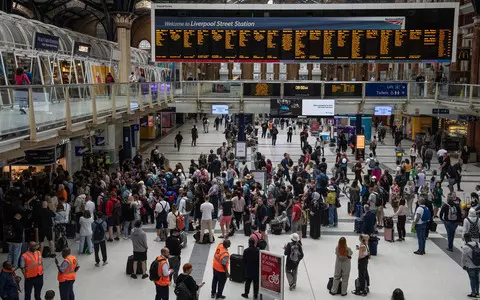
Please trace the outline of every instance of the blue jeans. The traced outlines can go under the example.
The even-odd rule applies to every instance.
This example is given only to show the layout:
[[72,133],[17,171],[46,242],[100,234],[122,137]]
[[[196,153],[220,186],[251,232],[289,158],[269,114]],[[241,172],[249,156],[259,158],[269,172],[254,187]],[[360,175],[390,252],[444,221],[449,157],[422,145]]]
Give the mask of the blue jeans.
[[448,245],[448,249],[453,249],[453,242],[455,235],[456,228],[458,227],[458,223],[453,221],[445,221],[444,224],[446,229],[447,235]]
[[479,282],[480,278],[479,277],[480,269],[476,268],[467,268],[467,272],[470,280],[471,292],[473,294],[478,294],[479,292]]
[[336,212],[337,207],[336,206],[335,204],[330,204],[329,207],[329,225],[334,225],[338,223],[338,218]]
[[7,260],[12,263],[14,268],[17,269],[19,265],[19,260],[22,253],[22,243],[8,243],[9,247],[8,257]]
[[133,221],[124,221],[123,226],[123,234],[125,238],[128,238],[129,236],[129,232],[130,226],[132,222]]
[[231,190],[233,190],[234,186],[234,178],[230,178],[229,180],[228,178],[228,188]]
[[189,232],[189,219],[190,213],[182,215],[184,216],[185,228],[185,232]]
[[92,254],[93,252],[93,246],[92,239],[92,235],[87,235],[89,236],[80,236],[79,243],[79,254],[83,254],[84,253],[84,249],[85,241],[87,242],[88,248],[89,253]]
[[426,226],[428,224],[424,223],[422,224],[417,224],[415,225],[416,235],[417,233],[418,247],[419,247],[418,251],[423,252],[425,252],[425,246],[426,238],[425,234]]
[[[211,294],[213,295],[214,293],[217,297],[223,295],[223,290],[227,279],[226,274],[225,272],[219,272],[214,269],[213,272],[213,276]],[[217,287],[217,283],[218,285],[218,290]]]

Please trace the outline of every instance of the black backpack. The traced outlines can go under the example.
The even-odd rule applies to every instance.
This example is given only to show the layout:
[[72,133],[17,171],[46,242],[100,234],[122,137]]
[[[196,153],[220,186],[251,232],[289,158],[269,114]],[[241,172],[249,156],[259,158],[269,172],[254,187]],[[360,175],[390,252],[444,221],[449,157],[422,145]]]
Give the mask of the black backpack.
[[96,241],[102,241],[105,237],[105,231],[103,227],[103,225],[105,221],[100,222],[102,223],[96,223],[96,225],[95,229],[93,233],[93,240]]
[[160,259],[156,258],[155,259],[151,264],[149,270],[149,279],[152,281],[157,281],[160,279],[160,275],[158,271],[159,270],[159,266],[161,261],[166,260],[163,258]]
[[472,252],[471,259],[473,264],[478,267],[479,265],[480,267],[480,248],[478,242],[476,242],[475,246],[473,246],[469,244],[466,245],[471,248]]
[[192,299],[191,293],[190,291],[184,282],[183,281],[181,282],[176,284],[174,291],[174,292],[177,297],[177,299]]

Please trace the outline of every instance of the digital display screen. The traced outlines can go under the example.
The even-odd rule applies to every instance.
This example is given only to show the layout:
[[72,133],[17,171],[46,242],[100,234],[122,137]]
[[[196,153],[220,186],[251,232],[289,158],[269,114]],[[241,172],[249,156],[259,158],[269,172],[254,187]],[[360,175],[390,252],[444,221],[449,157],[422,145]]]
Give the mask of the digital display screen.
[[280,96],[280,92],[281,86],[279,83],[244,83],[243,86],[243,96],[258,97]]
[[284,96],[291,97],[299,96],[303,97],[320,96],[321,94],[321,84],[312,84],[288,83],[284,83]]
[[228,105],[220,105],[212,104],[212,114],[229,114],[229,109]]
[[374,115],[377,116],[390,116],[392,113],[392,107],[388,106],[376,106],[374,109]]
[[335,116],[335,100],[317,99],[302,99],[302,116]]

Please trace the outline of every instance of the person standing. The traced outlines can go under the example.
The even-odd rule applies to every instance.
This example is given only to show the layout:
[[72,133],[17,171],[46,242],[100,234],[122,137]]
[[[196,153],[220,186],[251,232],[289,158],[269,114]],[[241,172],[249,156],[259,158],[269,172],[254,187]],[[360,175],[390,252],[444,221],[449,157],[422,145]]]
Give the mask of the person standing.
[[284,255],[287,257],[286,262],[286,266],[285,271],[289,286],[290,291],[295,290],[296,286],[298,269],[299,263],[303,259],[304,255],[301,242],[300,244],[300,236],[296,233],[291,234],[291,241],[284,248]]
[[[199,286],[194,279],[190,274],[192,273],[193,267],[190,263],[188,263],[183,265],[183,273],[179,275],[176,282],[175,282],[177,287],[178,286],[182,283],[184,284],[189,293],[189,297],[188,299],[184,298],[180,298],[182,299],[191,300],[197,300],[198,298],[198,290],[202,287],[204,286],[205,282],[202,282]],[[177,299],[180,299],[178,296]]]
[[455,236],[455,232],[458,226],[462,219],[460,206],[455,203],[453,197],[448,197],[447,203],[443,205],[440,211],[440,218],[444,223],[446,229],[448,245],[447,248],[448,251],[453,252],[453,241]]
[[248,299],[248,297],[250,290],[251,283],[253,282],[253,295],[254,299],[258,299],[259,287],[259,266],[260,250],[256,247],[256,243],[253,238],[249,238],[248,243],[249,243],[249,247],[243,251],[243,260],[245,268],[245,288],[244,292],[241,296],[244,298]]
[[119,241],[120,231],[120,217],[119,215],[121,211],[121,205],[120,201],[116,198],[116,193],[112,191],[110,194],[110,199],[107,201],[105,211],[106,211],[108,227],[109,238],[108,240],[109,242],[113,242],[113,238],[114,234],[113,231],[113,227],[116,226],[117,232],[116,231],[117,237],[116,235],[115,240]]
[[245,200],[243,196],[241,191],[234,191],[235,195],[232,199],[233,213],[235,218],[237,231],[238,230],[240,229],[240,224],[242,220],[242,216],[245,209]]
[[170,267],[173,271],[172,276],[173,281],[176,282],[178,276],[181,263],[181,256],[182,242],[179,233],[178,229],[174,229],[166,240],[165,246],[169,251],[168,262]]
[[[42,202],[42,207],[39,224],[38,228],[39,246],[40,253],[43,253],[44,246],[43,245],[45,238],[48,240],[50,251],[54,250],[53,233],[53,220],[55,217],[55,213],[48,208],[48,204],[47,200]],[[53,255],[55,254],[50,254]]]
[[419,206],[417,208],[414,215],[414,220],[412,224],[416,232],[418,244],[418,250],[413,253],[421,256],[425,254],[426,231],[426,226],[429,221],[431,216],[431,212],[425,205],[425,199],[421,198],[418,201]]
[[155,213],[156,227],[157,237],[155,241],[159,242],[163,240],[167,235],[166,231],[168,227],[167,217],[170,210],[170,206],[168,202],[161,198],[159,202],[155,204]]
[[194,147],[192,146],[197,146],[196,142],[198,138],[198,128],[197,130],[196,125],[193,125],[193,128],[191,130],[192,141],[191,146]]
[[471,292],[467,297],[473,298],[477,298],[479,294],[480,268],[480,262],[477,256],[473,256],[473,250],[479,247],[479,242],[473,241],[469,233],[465,233],[463,236],[466,245],[462,249],[462,254],[461,265],[463,269],[467,272],[470,282]]
[[210,243],[213,243],[214,236],[213,235],[213,225],[212,216],[214,209],[214,205],[208,201],[208,196],[206,199],[205,197],[205,202],[200,205],[201,219],[201,226],[200,235],[198,243],[202,244],[203,242],[204,232],[207,228],[209,232],[209,237]]
[[292,141],[293,129],[291,125],[289,127],[288,125],[287,134],[287,143],[291,143]]
[[20,278],[18,278],[13,267],[12,263],[6,260],[3,264],[3,268],[0,273],[0,295],[1,299],[6,300],[19,300],[19,296],[20,290],[19,284]]
[[397,225],[398,235],[399,237],[397,241],[403,241],[405,240],[406,232],[405,226],[406,222],[407,214],[406,200],[402,198],[399,203],[399,205],[398,210],[394,213],[393,217],[397,216],[398,220]]
[[272,137],[272,145],[275,146],[276,144],[277,137],[278,133],[278,130],[274,125],[270,132]]
[[184,220],[185,226],[184,232],[187,233],[189,232],[189,218],[194,206],[193,204],[193,200],[188,198],[184,190],[180,190],[180,200],[178,210],[183,216]]
[[101,250],[102,258],[104,266],[108,264],[107,260],[106,239],[107,223],[103,219],[103,212],[97,212],[97,216],[96,220],[92,224],[92,233],[93,231],[92,239],[95,255],[95,266],[98,267],[100,266],[99,250]]
[[351,267],[351,260],[353,252],[347,245],[345,237],[340,237],[339,241],[335,251],[336,257],[335,265],[334,278],[332,289],[328,292],[333,295],[337,295],[340,282],[341,284],[341,295],[346,297],[348,288],[348,283]]
[[301,238],[302,234],[302,222],[301,222],[303,210],[302,204],[299,197],[295,197],[294,200],[294,204],[292,209],[291,220],[292,218],[291,227],[291,232],[293,233],[297,233]]
[[225,240],[217,246],[213,260],[213,276],[211,294],[211,298],[222,299],[227,298],[223,295],[223,291],[227,280],[230,276],[229,271],[229,265],[230,255],[228,249],[231,245],[230,240]]
[[106,74],[105,82],[107,85],[107,93],[109,97],[111,94],[111,86],[114,82],[115,83],[114,77],[112,76],[111,72],[108,72],[107,76]]
[[140,261],[143,272],[142,279],[148,278],[148,274],[146,272],[146,264],[148,247],[146,235],[142,228],[142,222],[139,220],[137,220],[134,225],[134,229],[131,234],[130,237],[133,247],[133,272],[130,278],[137,279],[136,273],[138,264]]
[[221,204],[222,210],[222,215],[220,219],[220,225],[222,233],[222,235],[218,238],[227,238],[229,237],[229,233],[230,225],[232,221],[232,213],[233,203],[231,199],[231,193],[227,193],[225,201]]
[[170,276],[173,272],[169,265],[168,261],[169,253],[169,248],[161,248],[161,255],[156,258],[158,262],[159,267],[158,268],[158,280],[154,281],[156,289],[156,295],[155,300],[169,300],[169,294]]
[[370,280],[368,270],[368,262],[370,258],[370,251],[368,245],[369,236],[364,234],[359,236],[360,241],[360,245],[357,245],[357,250],[359,251],[358,262],[358,268],[359,278],[358,276],[359,285],[352,293],[356,295],[362,296],[366,296],[369,291]]
[[24,226],[21,220],[22,216],[18,212],[14,217],[12,224],[13,233],[13,237],[7,240],[9,246],[8,257],[8,261],[12,263],[14,269],[18,268],[18,265],[22,250],[23,237],[24,233]]
[[174,145],[178,150],[179,153],[181,145],[183,139],[183,135],[182,137],[181,132],[180,133],[179,131],[175,137],[175,145]]
[[30,300],[33,288],[35,289],[34,296],[35,300],[41,300],[41,292],[43,285],[43,264],[42,253],[37,250],[37,242],[29,242],[28,250],[21,256],[20,263],[20,267],[24,276],[25,280],[24,286],[25,292],[25,300]]
[[415,143],[413,143],[409,151],[410,161],[411,159],[411,164],[414,165],[417,157],[418,157],[418,151]]
[[88,247],[88,252],[90,255],[93,251],[92,237],[93,233],[92,229],[92,225],[94,221],[92,216],[90,215],[90,211],[86,210],[85,210],[83,214],[83,216],[81,216],[79,220],[80,228],[79,235],[80,233],[79,254],[85,253],[84,252],[84,248],[85,242],[87,243]]
[[327,197],[325,202],[328,204],[328,209],[329,223],[328,227],[336,227],[338,223],[337,210],[337,205],[336,207],[337,199],[337,194],[334,186],[330,185],[327,189],[328,192]]
[[55,259],[55,263],[58,269],[58,276],[60,295],[60,300],[74,300],[75,298],[73,287],[74,283],[76,279],[76,274],[81,266],[78,265],[77,258],[73,255],[71,255],[71,250],[68,248],[64,248],[62,251],[63,262],[60,265],[56,257]]
[[373,155],[373,157],[376,157],[376,155],[377,141],[376,136],[374,136],[372,141],[370,143],[369,147],[371,151],[371,152]]

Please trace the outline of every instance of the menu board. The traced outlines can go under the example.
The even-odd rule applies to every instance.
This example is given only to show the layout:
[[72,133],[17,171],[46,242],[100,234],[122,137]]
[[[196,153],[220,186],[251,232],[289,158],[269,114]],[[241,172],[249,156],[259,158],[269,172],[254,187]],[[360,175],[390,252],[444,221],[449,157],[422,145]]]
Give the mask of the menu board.
[[307,29],[237,29],[219,28],[217,29],[155,29],[155,56],[158,61],[178,60],[187,61],[191,60],[224,61],[373,61],[420,61],[424,60],[433,61],[450,61],[452,57],[453,29],[371,29],[339,30],[327,29],[323,30]]

